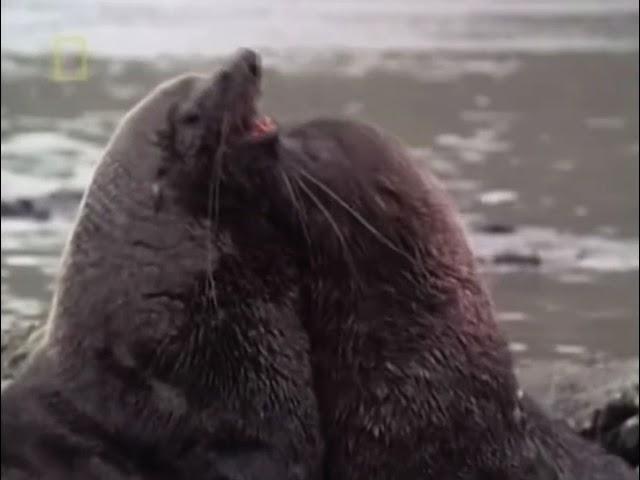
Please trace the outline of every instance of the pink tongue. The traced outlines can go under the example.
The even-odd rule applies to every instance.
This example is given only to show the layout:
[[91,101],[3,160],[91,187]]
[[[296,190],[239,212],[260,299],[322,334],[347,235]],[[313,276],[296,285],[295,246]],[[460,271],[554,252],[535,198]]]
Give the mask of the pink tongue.
[[265,134],[269,133],[275,130],[276,126],[275,122],[270,118],[266,116],[262,116],[254,120],[252,127],[251,134],[254,136],[261,136]]

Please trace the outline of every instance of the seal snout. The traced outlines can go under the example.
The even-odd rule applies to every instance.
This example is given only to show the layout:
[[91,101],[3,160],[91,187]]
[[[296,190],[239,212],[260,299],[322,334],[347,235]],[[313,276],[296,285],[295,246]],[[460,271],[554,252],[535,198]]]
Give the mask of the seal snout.
[[234,138],[244,140],[258,140],[272,134],[276,131],[276,123],[268,117],[263,115],[258,111],[257,102],[261,93],[261,86],[262,68],[260,54],[250,49],[241,49],[232,57],[219,78],[223,87],[220,91],[226,96],[227,111],[233,113],[231,134]]
[[256,80],[260,80],[262,71],[261,64],[261,59],[258,53],[249,49],[241,49],[235,56],[231,64],[230,69],[233,73],[241,74],[245,74],[247,73]]

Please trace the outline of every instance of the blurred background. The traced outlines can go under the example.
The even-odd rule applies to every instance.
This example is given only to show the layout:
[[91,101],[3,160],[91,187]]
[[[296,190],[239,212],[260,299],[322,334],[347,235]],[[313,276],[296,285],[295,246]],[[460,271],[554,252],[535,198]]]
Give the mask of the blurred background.
[[188,0],[182,1],[122,0],[1,1],[2,176],[2,332],[43,321],[48,311],[62,247],[70,230],[78,202],[104,146],[122,114],[159,82],[187,70],[211,70],[239,46],[258,48],[267,67],[263,110],[283,123],[324,115],[352,116],[373,122],[401,137],[422,164],[438,173],[461,208],[473,245],[494,296],[498,318],[519,358],[587,360],[595,358],[628,359],[638,357],[638,40],[638,4],[636,0],[298,0]]

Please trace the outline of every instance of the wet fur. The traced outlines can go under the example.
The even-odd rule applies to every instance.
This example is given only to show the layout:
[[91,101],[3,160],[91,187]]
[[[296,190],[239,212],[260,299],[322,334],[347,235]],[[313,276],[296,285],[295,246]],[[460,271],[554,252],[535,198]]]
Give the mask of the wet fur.
[[95,479],[315,479],[321,474],[322,451],[317,406],[311,383],[308,340],[297,316],[297,265],[281,234],[265,220],[248,165],[228,163],[231,153],[264,148],[260,145],[239,146],[236,138],[255,94],[240,58],[216,77],[188,75],[159,88],[128,114],[108,146],[81,205],[79,217],[65,251],[46,338],[21,375],[2,392],[2,479]]
[[300,252],[304,311],[300,313],[311,339],[315,382],[327,446],[327,478],[334,480],[449,479],[523,480],[536,479],[580,480],[636,477],[621,460],[611,457],[552,420],[519,390],[507,345],[494,320],[491,302],[480,280],[468,244],[451,201],[432,176],[418,171],[398,141],[369,126],[341,120],[316,120],[282,132],[276,159],[271,159],[283,180],[279,189],[271,189],[276,218]]

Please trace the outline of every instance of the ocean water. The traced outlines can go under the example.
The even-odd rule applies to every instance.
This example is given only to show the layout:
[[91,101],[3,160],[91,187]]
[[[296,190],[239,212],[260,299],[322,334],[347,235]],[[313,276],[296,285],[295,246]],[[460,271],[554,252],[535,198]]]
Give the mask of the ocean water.
[[[379,124],[402,138],[420,163],[440,175],[458,204],[496,304],[497,316],[518,356],[581,359],[597,356],[628,358],[638,354],[638,3],[624,0],[492,1],[373,0],[131,1],[2,1],[2,117],[2,202],[28,199],[52,211],[47,219],[2,218],[2,329],[10,329],[18,322],[42,320],[47,314],[62,247],[69,233],[79,197],[108,138],[124,112],[157,83],[184,70],[213,70],[224,57],[242,45],[260,50],[266,63],[263,109],[283,123],[324,115],[350,116]],[[55,43],[71,37],[63,56],[83,43],[86,47],[87,79],[60,83],[52,77]]]
[[578,51],[618,51],[636,49],[638,42],[637,21],[638,3],[630,0],[459,0],[454,2],[439,0],[225,0],[159,0],[66,0],[46,1],[15,0],[2,2],[2,47],[14,50],[34,52],[47,47],[55,34],[70,33],[90,38],[93,51],[100,54],[119,56],[179,55],[211,55],[224,54],[240,45],[248,45],[277,54],[287,51],[324,53],[328,50],[385,50],[394,49],[413,52],[439,49],[450,51],[533,51],[537,52]]

